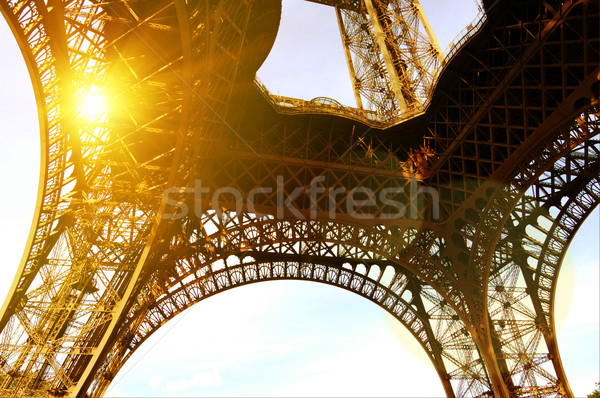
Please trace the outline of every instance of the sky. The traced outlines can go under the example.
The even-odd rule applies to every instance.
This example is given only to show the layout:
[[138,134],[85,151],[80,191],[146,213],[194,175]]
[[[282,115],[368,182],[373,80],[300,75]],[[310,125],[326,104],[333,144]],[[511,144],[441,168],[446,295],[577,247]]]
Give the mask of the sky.
[[[424,353],[406,330],[386,312],[367,300],[341,289],[311,282],[281,281],[255,284],[228,291],[206,300],[180,315],[156,332],[133,356],[118,375],[107,393],[107,397],[218,396],[443,396],[443,390],[436,374]],[[4,259],[0,267],[0,297],[5,298],[20,261],[30,227],[37,191],[39,168],[39,132],[34,98],[26,69],[16,44],[5,22],[0,19],[0,53],[4,62],[0,63],[0,162],[0,249]],[[347,105],[354,105],[353,97],[334,12],[331,8],[298,0],[283,0],[283,20],[275,47],[258,75],[271,91],[282,95],[307,99],[322,96],[332,97]],[[599,316],[599,214],[597,210],[585,224],[570,248],[561,272],[557,295],[558,340],[564,365],[576,396],[586,396],[600,379]],[[477,14],[474,1],[421,0],[443,50]]]

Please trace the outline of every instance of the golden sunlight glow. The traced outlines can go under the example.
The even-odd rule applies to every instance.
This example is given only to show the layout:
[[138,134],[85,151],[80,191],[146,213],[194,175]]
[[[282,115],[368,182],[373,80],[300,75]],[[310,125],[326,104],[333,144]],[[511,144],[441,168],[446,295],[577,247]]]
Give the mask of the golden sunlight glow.
[[106,114],[107,110],[107,101],[105,96],[102,91],[102,89],[96,86],[90,86],[89,88],[80,91],[80,95],[78,97],[78,113],[81,118],[88,120],[97,120]]

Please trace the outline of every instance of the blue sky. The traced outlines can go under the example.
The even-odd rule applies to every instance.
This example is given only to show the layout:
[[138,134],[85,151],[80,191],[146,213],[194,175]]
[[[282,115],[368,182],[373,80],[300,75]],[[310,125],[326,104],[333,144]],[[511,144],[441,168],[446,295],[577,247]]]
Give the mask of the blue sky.
[[[287,282],[263,283],[234,289],[207,300],[185,312],[153,335],[125,366],[108,392],[108,396],[384,396],[443,396],[443,391],[436,374],[425,355],[406,330],[390,316],[371,302],[341,289],[309,282]],[[0,51],[5,62],[0,63],[0,133],[4,142],[0,147],[0,184],[3,190],[0,201],[0,247],[4,260],[0,269],[0,296],[5,297],[21,257],[30,226],[37,189],[39,162],[39,133],[34,99],[26,70],[15,43],[4,21],[0,21]],[[351,106],[354,102],[333,9],[298,0],[284,0],[283,22],[274,50],[258,75],[273,93],[309,99],[326,95]],[[598,246],[599,214],[597,210],[586,223],[570,249],[561,274],[557,296],[558,339],[564,363],[576,396],[585,396],[599,379],[599,345]],[[421,0],[443,49],[475,18],[476,10],[473,0]]]

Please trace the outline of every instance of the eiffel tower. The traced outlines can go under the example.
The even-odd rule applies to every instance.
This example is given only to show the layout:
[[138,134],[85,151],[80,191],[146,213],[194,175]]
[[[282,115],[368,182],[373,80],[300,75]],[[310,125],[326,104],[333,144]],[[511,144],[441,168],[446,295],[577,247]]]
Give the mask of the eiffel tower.
[[447,396],[544,397],[573,395],[559,355],[554,316],[556,282],[566,250],[579,227],[600,201],[598,101],[599,87],[599,3],[595,0],[531,0],[483,1],[481,16],[449,54],[443,54],[418,0],[309,0],[335,8],[357,107],[347,107],[325,97],[309,101],[273,95],[254,77],[275,41],[281,14],[281,0],[0,0],[0,7],[21,48],[34,85],[42,134],[42,170],[34,221],[22,261],[0,315],[0,395],[8,397],[101,397],[125,362],[152,333],[193,304],[234,287],[270,280],[312,280],[349,290],[379,305],[408,329],[430,359]]

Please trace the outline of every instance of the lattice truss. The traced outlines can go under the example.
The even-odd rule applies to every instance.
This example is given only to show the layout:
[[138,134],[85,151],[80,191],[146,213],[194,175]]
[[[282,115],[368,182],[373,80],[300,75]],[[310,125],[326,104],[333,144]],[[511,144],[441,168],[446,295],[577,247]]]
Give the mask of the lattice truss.
[[[277,28],[281,3],[275,0],[235,1],[2,1],[0,5],[23,48],[41,108],[44,180],[40,187],[36,218],[25,256],[0,317],[0,396],[102,396],[123,364],[152,333],[191,305],[230,288],[259,281],[287,279],[319,281],[357,293],[389,312],[408,329],[432,361],[447,396],[572,396],[560,359],[554,328],[554,292],[564,254],[577,229],[599,202],[598,3],[587,1],[520,1],[501,8],[489,4],[478,34],[471,33],[450,60],[442,58],[417,1],[318,1],[336,7],[359,105],[363,98],[373,113],[325,111],[343,108],[324,99],[308,104],[290,100],[295,112],[252,83],[255,71],[267,54]],[[394,187],[399,207],[381,204],[352,213],[343,201],[296,195],[281,214],[277,187],[288,197],[299,187],[310,188],[316,178],[332,187],[367,188],[377,192]],[[191,195],[198,181],[214,191],[227,186],[247,196],[254,187],[266,187],[252,207],[225,196],[214,210],[210,198]],[[110,96],[113,105],[97,115],[87,114],[81,100],[90,94]],[[407,116],[417,108],[424,113],[419,119],[385,129],[399,114]]]
[[[158,208],[157,193],[167,174],[163,166],[169,163],[173,152],[167,148],[147,152],[152,158],[143,158],[134,152],[139,133],[148,131],[174,138],[174,131],[159,124],[160,119],[176,124],[181,110],[180,99],[170,100],[163,71],[143,70],[136,64],[144,54],[130,55],[110,67],[106,61],[111,54],[120,51],[118,41],[126,39],[128,29],[121,29],[123,36],[108,37],[104,32],[109,25],[123,24],[137,26],[162,20],[168,7],[153,10],[154,14],[137,20],[121,6],[113,5],[109,13],[100,3],[88,1],[50,2],[2,1],[2,10],[17,32],[18,39],[27,49],[24,54],[31,69],[42,120],[42,166],[46,172],[39,191],[35,228],[31,235],[25,258],[11,289],[11,299],[5,305],[0,323],[2,338],[0,353],[3,375],[0,383],[5,395],[51,393],[75,384],[85,365],[81,360],[95,350],[119,303],[123,298],[128,281],[148,239],[153,216]],[[88,115],[82,105],[90,95],[111,97],[120,104],[122,114],[109,120],[106,109],[95,115]],[[128,85],[110,83],[108,69],[113,68],[130,68],[118,77]],[[152,114],[141,115],[137,109],[151,106]],[[175,65],[182,60],[170,57],[168,61]],[[170,26],[156,23],[163,29]]]
[[430,91],[440,68],[445,62],[445,58],[425,15],[418,1],[405,1],[369,0],[360,3],[357,7],[340,2],[336,6],[338,20],[358,107],[376,111],[387,122],[397,120],[399,116],[406,117],[422,110],[424,105],[430,97]]
[[[177,144],[181,139],[193,91],[184,87],[204,88],[208,76],[193,81],[189,62],[193,51],[207,51],[208,10],[205,3],[161,2],[133,6],[125,2],[82,1],[3,1],[0,5],[9,22],[17,30],[17,38],[25,48],[24,55],[31,69],[37,97],[41,100],[43,168],[47,171],[39,192],[35,229],[31,235],[25,259],[14,282],[0,322],[1,335],[0,358],[2,369],[0,384],[3,396],[63,395],[89,374],[122,310],[145,261],[144,248],[151,245],[154,235],[152,229],[169,176],[176,175]],[[229,59],[214,57],[221,81],[231,82],[240,55],[216,40],[209,51],[229,54]],[[249,20],[247,7],[244,15],[232,16],[217,29],[217,35],[228,47],[237,43],[226,36],[233,30],[248,29],[232,25]],[[95,115],[86,114],[85,101],[90,96],[110,98],[111,107]],[[204,93],[227,104],[226,84],[215,84]],[[195,18],[199,27],[193,37],[185,29]],[[189,5],[194,11],[191,22],[184,8]],[[223,112],[224,106],[214,102],[213,106]],[[221,18],[213,8],[212,18]],[[197,71],[206,70],[206,66],[198,66]],[[205,103],[196,107],[200,113]]]
[[[424,257],[435,263],[438,270],[448,270],[443,279],[456,277],[448,241],[418,221],[403,227],[361,228],[341,222],[311,221],[280,221],[271,216],[258,217],[253,214],[210,211],[200,217],[181,219],[164,257],[161,271],[153,275],[141,292],[120,333],[119,345],[115,346],[101,370],[97,390],[102,391],[134,351],[159,327],[197,302],[234,287],[263,281],[288,279],[317,281],[352,291],[380,305],[408,328],[427,353],[446,384],[448,395],[465,396],[486,395],[493,387],[467,323],[459,321],[466,316],[460,303],[466,298],[461,293],[452,302],[444,292],[445,288],[424,272]],[[565,139],[559,148],[562,153],[519,200],[501,233],[501,239],[493,253],[488,290],[488,307],[490,327],[499,366],[512,394],[519,396],[551,396],[564,394],[557,373],[561,372],[561,364],[552,364],[558,357],[550,308],[559,264],[577,228],[598,203],[600,192],[600,178],[596,172],[600,147],[597,139],[599,132],[598,113],[581,116],[575,127],[565,132]],[[554,185],[558,204],[533,193],[550,184]],[[563,185],[576,180],[577,185],[566,191]],[[473,234],[462,229],[467,237]],[[549,183],[547,175],[554,175]]]

